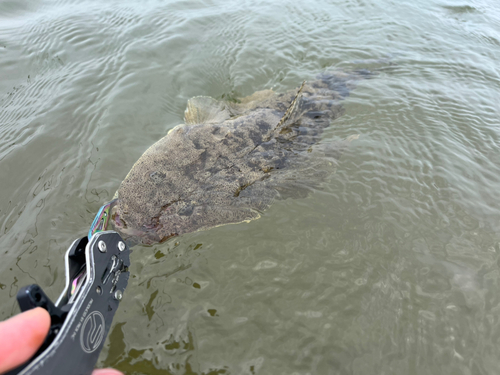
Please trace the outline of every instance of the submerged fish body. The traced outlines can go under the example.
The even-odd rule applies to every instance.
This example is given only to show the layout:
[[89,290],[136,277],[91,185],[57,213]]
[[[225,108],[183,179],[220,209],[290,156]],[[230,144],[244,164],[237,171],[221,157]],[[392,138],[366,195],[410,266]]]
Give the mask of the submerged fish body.
[[152,146],[140,157],[118,189],[112,220],[116,230],[127,237],[134,236],[141,242],[148,244],[164,241],[173,236],[222,225],[254,220],[276,199],[291,197],[305,197],[310,189],[316,186],[335,170],[336,163],[347,141],[325,147],[318,144],[326,127],[344,112],[340,102],[354,86],[355,81],[371,76],[367,71],[348,72],[322,73],[316,80],[302,85],[299,89],[280,94],[268,90],[260,91],[235,103],[226,103],[207,97],[196,97],[189,100],[185,114],[185,124],[177,126]]

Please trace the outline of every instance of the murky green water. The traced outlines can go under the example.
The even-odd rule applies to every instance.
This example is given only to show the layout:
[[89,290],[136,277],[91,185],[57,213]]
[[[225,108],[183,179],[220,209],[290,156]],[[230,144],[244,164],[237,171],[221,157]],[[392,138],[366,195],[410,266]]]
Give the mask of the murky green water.
[[234,99],[268,87],[283,92],[331,66],[347,70],[365,68],[380,71],[376,78],[361,82],[344,103],[346,112],[326,133],[324,142],[361,134],[342,158],[336,175],[306,199],[278,201],[259,220],[186,235],[161,245],[134,248],[132,277],[99,363],[103,366],[112,366],[128,374],[494,374],[500,369],[500,98],[500,6],[493,0],[364,1],[360,0],[270,1],[23,1],[0,2],[0,319],[17,314],[16,291],[25,284],[38,283],[55,299],[64,285],[63,255],[72,240],[85,234],[99,206],[110,199],[135,161],[151,145],[182,120],[187,98],[200,95]]

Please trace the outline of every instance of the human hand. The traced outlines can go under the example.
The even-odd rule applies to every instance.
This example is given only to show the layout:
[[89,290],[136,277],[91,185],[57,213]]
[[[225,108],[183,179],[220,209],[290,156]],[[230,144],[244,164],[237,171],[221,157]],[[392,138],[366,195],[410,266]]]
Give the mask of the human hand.
[[[31,358],[36,352],[42,344],[49,331],[50,325],[50,314],[44,309],[40,307],[24,312],[0,323],[0,375],[19,366]],[[113,369],[97,369],[93,371],[92,375],[124,375],[120,372]]]

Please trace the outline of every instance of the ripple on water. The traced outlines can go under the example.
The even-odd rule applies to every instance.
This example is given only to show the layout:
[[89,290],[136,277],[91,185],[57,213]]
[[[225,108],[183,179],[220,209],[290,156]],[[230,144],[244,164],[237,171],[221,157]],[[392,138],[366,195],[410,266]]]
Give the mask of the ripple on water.
[[110,347],[102,351],[102,364],[130,373],[388,373],[495,373],[499,365],[499,227],[500,177],[499,140],[498,7],[490,1],[394,3],[375,1],[312,2],[214,1],[79,2],[64,0],[43,2],[3,2],[0,6],[0,72],[7,73],[0,83],[0,193],[0,241],[3,261],[0,276],[1,318],[14,314],[13,298],[19,286],[37,281],[56,296],[63,282],[62,256],[69,240],[88,226],[99,206],[109,198],[142,152],[182,120],[187,99],[202,94],[232,100],[269,87],[282,92],[332,66],[346,70],[366,68],[379,72],[374,79],[362,81],[344,102],[346,112],[325,133],[324,144],[360,134],[343,156],[334,176],[304,199],[279,201],[257,221],[188,235],[155,247],[137,247],[133,253],[132,278],[110,334]]

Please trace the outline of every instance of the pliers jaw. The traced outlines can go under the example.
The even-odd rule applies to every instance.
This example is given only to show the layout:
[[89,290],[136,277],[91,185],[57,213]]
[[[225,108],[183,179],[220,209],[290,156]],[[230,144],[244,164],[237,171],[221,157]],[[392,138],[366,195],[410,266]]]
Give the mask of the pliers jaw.
[[88,233],[88,239],[90,240],[94,234],[106,230],[108,226],[109,222],[111,218],[112,209],[116,203],[117,199],[113,199],[113,200],[102,206],[95,217],[91,226]]

